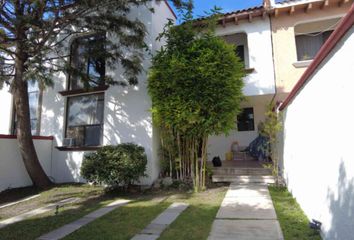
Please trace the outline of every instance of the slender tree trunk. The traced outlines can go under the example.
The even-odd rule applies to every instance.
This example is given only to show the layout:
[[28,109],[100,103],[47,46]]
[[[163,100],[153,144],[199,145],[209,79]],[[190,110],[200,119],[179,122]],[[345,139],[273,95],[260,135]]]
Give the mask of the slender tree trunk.
[[25,46],[22,45],[21,40],[25,38],[24,30],[20,27],[18,27],[17,34],[18,41],[16,47],[15,72],[15,76],[14,81],[12,87],[12,92],[14,99],[17,121],[17,125],[16,129],[19,149],[26,169],[34,185],[41,188],[45,188],[51,185],[50,179],[48,178],[40,164],[35,150],[31,132],[30,116],[28,95],[27,82],[23,80],[23,75],[25,71],[25,67],[26,55],[24,50]]

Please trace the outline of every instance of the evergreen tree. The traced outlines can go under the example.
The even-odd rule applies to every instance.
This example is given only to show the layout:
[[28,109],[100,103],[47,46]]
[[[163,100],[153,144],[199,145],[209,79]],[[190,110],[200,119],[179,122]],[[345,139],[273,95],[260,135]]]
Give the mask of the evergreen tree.
[[[98,51],[95,51],[95,58],[104,59],[108,67],[113,68],[120,65],[123,69],[127,82],[117,81],[107,75],[104,80],[106,84],[133,85],[137,84],[137,76],[141,71],[142,51],[146,46],[144,42],[146,31],[144,24],[139,19],[131,19],[127,17],[132,8],[143,6],[152,11],[149,7],[148,0],[0,0],[0,86],[5,83],[9,85],[14,99],[17,122],[17,137],[20,151],[27,171],[35,186],[42,187],[50,186],[51,182],[41,167],[32,141],[28,95],[28,81],[38,81],[38,85],[42,88],[53,85],[53,76],[59,72],[78,75],[86,88],[90,87],[90,79],[81,71],[70,66],[69,61],[70,50],[67,43],[71,38],[81,34],[102,33],[108,37],[96,42]],[[183,5],[180,1],[174,0],[177,5]],[[123,54],[129,51],[129,55]]]

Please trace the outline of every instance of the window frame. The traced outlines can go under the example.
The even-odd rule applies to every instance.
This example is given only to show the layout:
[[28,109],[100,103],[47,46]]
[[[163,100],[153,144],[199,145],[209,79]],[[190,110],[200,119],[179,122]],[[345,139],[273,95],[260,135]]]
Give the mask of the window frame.
[[70,98],[80,97],[84,96],[101,95],[102,95],[102,99],[101,101],[103,102],[102,107],[103,107],[102,112],[102,116],[101,123],[99,124],[87,124],[75,126],[76,127],[84,127],[84,131],[86,131],[86,127],[89,126],[101,126],[100,133],[99,141],[99,145],[85,145],[85,141],[86,137],[85,134],[83,140],[84,144],[83,145],[79,145],[75,144],[74,146],[66,146],[64,147],[79,148],[77,149],[94,148],[99,147],[103,145],[104,122],[105,104],[105,92],[99,91],[101,92],[91,92],[84,94],[75,95],[71,95],[66,97],[66,110],[65,117],[64,122],[65,120],[64,129],[64,138],[68,138],[67,134],[69,125],[68,119],[69,111],[69,102]]
[[[325,43],[328,39],[331,34],[332,34],[334,30],[326,30],[328,31],[318,32],[312,32],[304,34],[296,34],[295,37],[296,56],[296,58],[297,62],[308,61],[312,61],[315,57],[321,48]],[[318,50],[314,55],[314,56],[307,59],[302,59],[303,55],[301,57],[299,54],[298,37],[305,36],[311,35],[312,34],[317,34],[321,35],[321,41],[322,41],[321,45]],[[327,36],[325,35],[328,34]],[[310,37],[312,36],[308,36]]]
[[[104,32],[100,33],[93,33],[74,37],[70,43],[70,48],[69,63],[72,68],[73,66],[73,54],[74,50],[73,48],[76,42],[82,39],[98,36],[101,36],[102,38],[106,38],[106,34],[107,33]],[[74,91],[86,91],[85,87],[79,88],[72,88],[73,77],[72,74],[68,74],[67,91],[67,92]],[[98,89],[106,86],[104,81],[100,81],[98,85],[96,86],[91,87],[91,89]],[[89,76],[89,64],[90,58],[89,58],[85,60],[86,68],[86,75]],[[107,65],[105,60],[104,65],[104,78],[106,75],[106,69]]]
[[[32,123],[31,126],[31,132],[32,136],[40,136],[41,125],[42,111],[43,91],[43,90],[39,85],[37,81],[38,86],[37,91],[28,91],[28,86],[27,89],[28,99],[30,95],[32,93],[38,93],[37,105],[36,114],[36,118],[33,118],[32,119],[30,115],[30,123],[31,123],[33,119],[36,119],[35,133],[32,133]],[[14,98],[13,97],[12,103],[12,107],[13,111],[12,112],[11,129],[10,131],[12,135],[16,135],[17,130],[16,117],[16,110]],[[29,112],[30,110],[30,105],[29,107]],[[28,100],[29,103],[29,99]]]

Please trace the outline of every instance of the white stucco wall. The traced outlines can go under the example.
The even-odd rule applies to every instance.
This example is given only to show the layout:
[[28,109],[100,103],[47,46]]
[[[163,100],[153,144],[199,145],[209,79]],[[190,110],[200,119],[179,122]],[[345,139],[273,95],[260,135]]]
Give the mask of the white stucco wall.
[[[147,93],[147,71],[151,63],[151,56],[146,53],[143,65],[145,71],[139,77],[139,82],[138,86],[130,87],[111,86],[105,93],[104,124],[103,145],[113,145],[125,142],[134,142],[144,147],[148,158],[147,173],[149,177],[142,179],[142,184],[151,184],[158,176],[159,171],[158,166],[158,147],[157,134],[152,125],[152,117],[150,111],[151,105],[151,101]],[[41,135],[54,135],[54,146],[62,146],[65,130],[66,97],[61,96],[58,92],[66,90],[67,82],[67,77],[63,74],[56,76],[54,88],[49,88],[44,91],[43,96],[43,101],[41,125]],[[174,18],[172,13],[164,2],[157,3],[151,1],[151,5],[156,10],[153,15],[146,7],[141,7],[132,11],[129,16],[133,19],[138,18],[146,25],[148,34],[146,38],[146,41],[152,54],[163,44],[155,40],[157,35],[161,31],[168,18]],[[77,182],[84,181],[80,175],[80,169],[83,157],[86,152],[80,151],[71,152],[53,149],[53,176],[56,182]],[[120,68],[114,70],[110,69],[105,70],[116,80],[123,80],[122,71]]]
[[224,27],[221,26],[216,29],[216,34],[219,36],[225,36],[237,33],[243,33],[247,34],[248,48],[248,60],[245,61],[248,63],[248,68],[254,68],[254,71],[247,76],[244,80],[245,84],[243,91],[246,96],[252,96],[274,94],[275,90],[274,71],[272,53],[272,47],[270,23],[269,18],[267,17],[264,19],[260,18],[256,18],[249,22],[245,20],[239,22],[239,24],[229,23]]
[[354,84],[352,71],[354,67],[353,55],[354,51],[354,27],[345,36],[321,65],[291,103],[284,111],[283,155],[284,176],[290,190],[296,198],[309,219],[317,219],[323,223],[323,234],[325,239],[353,239],[354,233],[354,166],[353,147],[354,121],[353,94]]
[[[258,123],[265,120],[265,113],[267,104],[269,103],[274,95],[264,95],[266,96],[261,96],[247,97],[246,101],[241,104],[242,108],[253,107],[254,115],[254,119],[255,131],[237,131],[237,126],[235,122],[235,130],[232,130],[228,135],[210,136],[208,143],[208,160],[211,161],[213,157],[218,156],[223,160],[225,157],[225,153],[230,151],[232,143],[236,141],[238,142],[240,147],[247,147],[258,135]],[[236,123],[236,116],[235,121]]]
[[5,83],[2,89],[0,89],[0,101],[1,105],[0,110],[1,108],[0,115],[0,134],[8,134],[10,133],[12,114],[12,97],[10,93],[9,92],[9,88]]
[[[18,148],[17,139],[10,139],[0,138],[0,192],[9,188],[22,187],[32,185],[32,181],[28,175],[24,165]],[[52,160],[51,156],[52,142],[51,140],[34,140],[35,147],[41,164],[47,175],[50,177],[52,176]]]

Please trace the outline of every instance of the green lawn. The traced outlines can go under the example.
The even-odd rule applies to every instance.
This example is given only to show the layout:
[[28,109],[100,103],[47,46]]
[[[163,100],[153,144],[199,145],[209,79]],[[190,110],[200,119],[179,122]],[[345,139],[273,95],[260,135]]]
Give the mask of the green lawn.
[[[162,239],[206,239],[208,235],[215,216],[227,189],[226,187],[213,188],[205,192],[196,194],[177,191],[178,190],[139,193],[133,194],[105,194],[102,188],[85,185],[62,185],[47,191],[42,192],[40,197],[18,205],[0,210],[0,217],[5,218],[43,206],[49,203],[56,202],[65,198],[76,197],[81,197],[82,201],[72,204],[67,205],[61,209],[58,216],[52,211],[15,224],[10,225],[0,230],[0,239],[19,239],[24,240],[35,239],[43,234],[53,230],[82,217],[87,214],[119,198],[130,199],[131,203],[117,209],[66,237],[66,240],[73,239],[77,240],[84,239],[129,239],[138,233],[173,202],[186,202],[190,203],[190,207],[182,213],[180,217],[163,233]],[[20,198],[19,193],[15,190],[6,193],[6,198]],[[0,194],[0,198],[5,194]]]
[[284,188],[269,187],[269,189],[273,202],[284,236],[285,240],[320,240],[321,238],[319,234],[310,229],[308,225],[309,221],[296,201],[288,191]]

